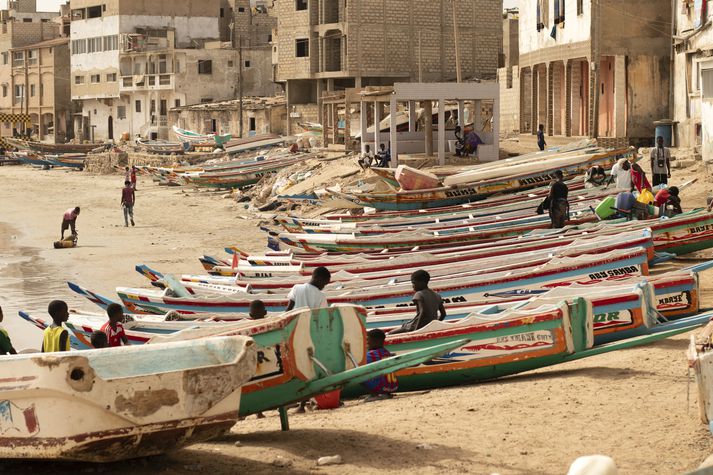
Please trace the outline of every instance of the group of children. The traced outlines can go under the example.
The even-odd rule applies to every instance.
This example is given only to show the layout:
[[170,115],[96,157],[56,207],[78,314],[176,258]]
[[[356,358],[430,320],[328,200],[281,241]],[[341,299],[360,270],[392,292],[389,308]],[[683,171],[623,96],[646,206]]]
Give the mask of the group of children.
[[[412,320],[393,330],[388,334],[399,334],[418,330],[435,320],[445,320],[446,314],[442,298],[428,287],[430,276],[425,270],[418,270],[411,275],[411,283],[415,292],[413,299],[416,309],[416,315]],[[331,282],[331,273],[324,267],[318,267],[313,272],[311,279],[308,283],[295,285],[288,294],[289,303],[286,311],[301,308],[319,309],[329,305],[323,289]],[[53,323],[44,330],[41,351],[46,353],[70,351],[70,340],[68,331],[63,324],[69,320],[69,307],[65,301],[55,300],[48,305],[48,311]],[[130,344],[123,326],[124,316],[122,305],[111,303],[106,310],[108,320],[99,330],[92,333],[90,340],[91,346],[97,349],[120,346]],[[387,334],[383,330],[373,329],[367,333],[367,364],[393,356],[384,346]],[[375,378],[364,383],[371,394],[369,400],[391,397],[398,388],[398,383],[395,375],[389,374]],[[250,303],[249,316],[254,319],[266,318],[267,313],[265,305],[261,300],[255,300]],[[0,355],[16,354],[7,332],[0,327]],[[0,307],[0,323],[3,319],[2,309]]]

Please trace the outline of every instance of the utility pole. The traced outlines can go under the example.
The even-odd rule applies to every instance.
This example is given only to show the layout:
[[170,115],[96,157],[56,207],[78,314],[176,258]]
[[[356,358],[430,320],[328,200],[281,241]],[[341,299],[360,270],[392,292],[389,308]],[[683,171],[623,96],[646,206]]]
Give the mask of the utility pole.
[[458,84],[462,81],[461,74],[460,48],[459,45],[459,37],[457,21],[456,6],[456,0],[451,0],[452,10],[452,15],[454,35],[455,56],[456,66],[456,78]]
[[243,138],[244,125],[243,122],[243,69],[242,46],[242,34],[240,34],[238,38],[238,50],[239,72],[239,86],[238,84],[239,92],[239,134],[240,138]]
[[423,82],[422,72],[422,32],[423,31],[419,30],[418,45],[418,82],[421,83]]

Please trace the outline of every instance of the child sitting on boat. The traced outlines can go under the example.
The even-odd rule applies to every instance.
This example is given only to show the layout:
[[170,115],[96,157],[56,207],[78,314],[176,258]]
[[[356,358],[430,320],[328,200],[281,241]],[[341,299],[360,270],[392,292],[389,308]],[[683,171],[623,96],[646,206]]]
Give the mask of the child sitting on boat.
[[[8,354],[12,355],[17,353],[12,345],[11,340],[6,330],[0,327],[0,355],[8,355]],[[0,324],[3,320],[3,314],[1,306],[0,309]]]
[[[383,398],[391,398],[398,388],[398,382],[395,374],[392,373],[383,375],[367,381],[363,383],[371,394],[365,401],[371,401]],[[367,343],[368,351],[366,356],[367,364],[382,360],[394,356],[384,347],[384,343],[386,335],[382,329],[372,329],[367,334]]]
[[93,332],[90,338],[90,341],[93,348],[96,349],[106,348],[108,345],[108,341],[106,333],[102,331],[98,330]]
[[108,305],[107,310],[107,315],[110,320],[102,326],[100,330],[106,334],[109,347],[117,347],[129,344],[122,323],[124,320],[124,316],[122,307],[119,304],[113,303]]
[[69,310],[66,302],[59,300],[53,300],[48,306],[48,312],[54,322],[44,330],[43,337],[43,341],[41,350],[43,353],[69,351],[70,349],[68,331],[61,325],[69,319]]
[[263,301],[258,299],[251,301],[249,309],[249,314],[250,318],[254,320],[266,318],[267,312]]
[[446,317],[446,313],[441,296],[429,288],[430,274],[424,270],[417,270],[411,276],[412,285],[415,292],[412,300],[416,306],[417,312],[415,318],[396,329],[391,331],[390,334],[395,334],[409,332],[417,330],[425,326],[432,321],[437,320],[444,320]]

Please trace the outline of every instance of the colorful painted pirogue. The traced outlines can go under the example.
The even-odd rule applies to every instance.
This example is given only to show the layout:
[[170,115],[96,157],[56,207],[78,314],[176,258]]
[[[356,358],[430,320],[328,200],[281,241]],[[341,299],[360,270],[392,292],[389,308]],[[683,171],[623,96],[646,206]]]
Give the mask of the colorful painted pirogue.
[[501,172],[493,174],[494,178],[478,179],[478,175],[472,175],[473,181],[427,190],[405,191],[382,193],[363,193],[359,192],[347,193],[326,189],[332,196],[359,206],[370,207],[380,210],[407,210],[424,209],[452,205],[482,199],[493,194],[513,192],[542,185],[554,180],[554,172],[561,169],[567,179],[582,174],[594,165],[600,165],[608,169],[621,158],[635,159],[636,155],[634,149],[600,150],[581,154],[568,165],[560,163],[548,166],[547,161],[534,161],[522,169],[518,168],[510,175],[507,167],[503,167]]
[[[513,311],[509,316],[490,322],[464,320],[457,323],[434,322],[415,332],[386,337],[386,348],[393,353],[415,350],[425,344],[431,345],[437,342],[447,342],[453,339],[468,338],[470,342],[442,357],[396,373],[400,391],[419,390],[484,381],[613,351],[638,346],[689,331],[706,323],[713,316],[713,312],[659,325],[642,332],[642,335],[599,346],[593,346],[593,323],[591,310],[584,299],[579,299],[569,304],[564,303],[526,311]],[[354,396],[366,392],[360,385],[351,385],[342,392],[346,396]]]
[[[461,274],[432,279],[431,287],[442,295],[446,302],[471,302],[482,298],[484,294],[514,293],[577,283],[596,282],[648,274],[648,252],[642,248],[620,250],[594,256],[588,255],[571,258],[556,258],[538,267],[486,274],[465,272]],[[224,312],[247,313],[250,302],[255,299],[264,300],[268,312],[281,312],[288,304],[286,292],[279,295],[269,294],[255,294],[209,295],[174,297],[167,290],[127,288],[119,287],[116,292],[130,313],[152,313],[159,314],[174,310],[183,313],[220,313]],[[326,293],[330,303],[347,303],[375,308],[384,307],[396,307],[410,302],[413,292],[409,281],[384,287],[353,289],[342,292],[338,290]]]
[[217,171],[207,171],[203,173],[183,175],[181,177],[186,184],[199,187],[220,188],[239,188],[251,185],[257,183],[263,176],[276,173],[280,169],[300,163],[310,157],[309,155],[299,154],[271,158],[252,164],[247,164],[233,170]]
[[29,354],[3,357],[0,362],[0,459],[56,459],[95,462],[108,462],[157,454],[222,435],[234,425],[238,417],[235,409],[240,403],[242,386],[255,375],[257,356],[256,345],[250,337],[232,336],[198,341],[169,343],[152,346],[115,348],[76,353]]
[[[154,336],[148,343],[165,343],[170,341],[201,340],[208,337],[241,335],[255,340],[257,353],[254,377],[243,386],[239,413],[243,415],[281,407],[340,387],[349,382],[358,383],[374,377],[423,362],[447,352],[468,341],[453,342],[435,347],[427,346],[417,352],[407,353],[372,364],[366,365],[366,314],[363,308],[352,306],[340,306],[316,310],[300,309],[281,316],[257,321],[247,321],[240,324],[222,325],[183,330],[170,335]],[[86,329],[70,326],[80,341],[86,341]]]

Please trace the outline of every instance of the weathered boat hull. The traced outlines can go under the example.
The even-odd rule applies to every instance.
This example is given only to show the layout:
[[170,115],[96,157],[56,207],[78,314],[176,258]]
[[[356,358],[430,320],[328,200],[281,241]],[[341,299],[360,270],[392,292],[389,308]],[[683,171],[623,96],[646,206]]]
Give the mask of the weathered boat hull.
[[0,363],[0,428],[0,458],[43,459],[107,462],[158,454],[186,445],[210,439],[227,431],[237,420],[236,408],[240,401],[241,387],[255,374],[256,354],[254,342],[246,337],[226,337],[187,343],[181,342],[151,347],[123,347],[75,353],[33,354],[4,357]]

